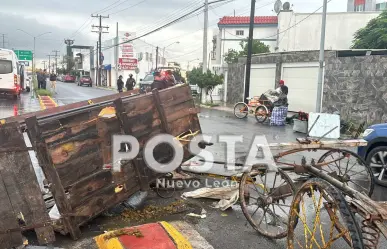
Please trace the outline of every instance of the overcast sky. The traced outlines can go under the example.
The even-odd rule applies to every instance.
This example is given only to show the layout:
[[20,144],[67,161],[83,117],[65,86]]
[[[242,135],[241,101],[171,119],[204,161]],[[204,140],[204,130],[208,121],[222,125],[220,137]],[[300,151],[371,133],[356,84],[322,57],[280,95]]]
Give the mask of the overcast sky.
[[[98,25],[97,18],[91,18],[91,13],[106,15],[110,14],[109,19],[103,19],[103,25],[110,26],[110,33],[102,35],[106,39],[114,36],[116,23],[118,22],[120,31],[136,32],[137,35],[142,35],[200,6],[205,0],[87,0],[1,0],[0,17],[0,45],[3,41],[1,34],[5,34],[5,47],[17,49],[33,49],[33,37],[48,32],[52,32],[36,38],[36,54],[38,59],[48,59],[48,54],[52,54],[52,50],[61,50],[61,54],[65,54],[64,38],[71,38],[75,40],[75,44],[91,46],[96,45],[98,34],[91,32],[91,24]],[[189,60],[197,58],[202,59],[203,13],[178,23],[144,38],[144,40],[156,46],[164,47],[179,40],[180,44],[174,44],[166,49],[166,57],[184,64]],[[209,10],[209,21],[210,29],[215,29],[220,16],[233,15],[235,10],[236,15],[249,15],[250,0],[235,0],[228,3],[215,4]],[[293,5],[292,9],[296,12],[313,12],[322,5],[322,0],[294,0],[289,2]],[[274,0],[256,0],[256,15],[276,15],[273,11]],[[332,0],[328,5],[328,12],[342,12],[346,11],[347,0]],[[29,35],[17,29],[21,29],[33,36]],[[182,56],[185,52],[190,54]]]

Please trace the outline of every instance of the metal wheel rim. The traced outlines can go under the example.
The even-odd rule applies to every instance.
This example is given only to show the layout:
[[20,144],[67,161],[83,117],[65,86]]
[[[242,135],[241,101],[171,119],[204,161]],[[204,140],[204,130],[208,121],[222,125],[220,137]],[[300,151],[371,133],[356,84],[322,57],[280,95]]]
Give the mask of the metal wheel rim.
[[[236,117],[242,119],[240,118],[245,118],[248,114],[249,110],[248,106],[244,103],[237,103],[234,107],[234,114]],[[242,106],[246,108],[246,112],[241,112],[241,109],[243,108],[236,108],[239,106],[243,107]],[[240,117],[237,113],[241,114]]]
[[[262,123],[266,120],[268,115],[268,111],[266,107],[262,106],[260,106],[256,108],[255,115],[257,121],[261,123]],[[257,115],[259,109],[263,109],[265,113],[264,115]]]
[[370,167],[372,168],[374,176],[378,181],[387,183],[387,151],[383,151],[385,150],[381,151],[380,151],[372,156],[370,162]]

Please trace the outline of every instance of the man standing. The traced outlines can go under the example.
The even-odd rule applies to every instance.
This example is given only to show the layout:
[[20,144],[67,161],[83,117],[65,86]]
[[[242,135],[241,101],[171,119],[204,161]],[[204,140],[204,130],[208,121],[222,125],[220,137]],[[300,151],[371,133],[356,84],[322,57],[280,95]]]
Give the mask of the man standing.
[[47,70],[45,68],[42,75],[42,81],[43,79],[42,84],[42,88],[45,89],[46,89],[47,74]]
[[275,91],[276,94],[278,94],[278,100],[273,103],[274,107],[272,111],[270,122],[270,125],[281,126],[285,125],[285,121],[287,116],[288,108],[288,101],[287,97],[288,93],[288,87],[286,86],[285,85],[283,80],[280,80],[279,85],[279,86]]
[[136,81],[133,79],[133,75],[131,74],[130,73],[128,80],[127,78],[126,85],[127,91],[129,91],[133,90],[134,86],[136,85]]
[[54,72],[53,70],[52,73],[50,75],[50,82],[51,90],[54,92],[52,93],[56,93],[56,81],[57,77],[55,73]]
[[120,75],[118,80],[117,81],[117,89],[119,93],[123,92],[124,83],[122,79],[123,77],[124,76]]
[[38,89],[44,89],[44,81],[45,77],[42,70],[40,69],[38,73],[37,73]]

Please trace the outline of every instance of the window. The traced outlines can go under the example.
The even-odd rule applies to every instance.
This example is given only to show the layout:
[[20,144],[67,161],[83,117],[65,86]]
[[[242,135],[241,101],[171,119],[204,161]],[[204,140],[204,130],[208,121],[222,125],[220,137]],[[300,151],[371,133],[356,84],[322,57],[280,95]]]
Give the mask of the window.
[[379,11],[381,6],[380,2],[379,4],[376,4],[376,10]]
[[243,36],[244,35],[244,31],[242,30],[236,30],[236,35],[239,36]]
[[8,60],[0,60],[0,74],[7,74],[12,73],[13,70],[12,65],[12,61]]
[[143,80],[144,81],[153,81],[154,79],[154,78],[153,74],[148,74],[148,76],[147,74]]

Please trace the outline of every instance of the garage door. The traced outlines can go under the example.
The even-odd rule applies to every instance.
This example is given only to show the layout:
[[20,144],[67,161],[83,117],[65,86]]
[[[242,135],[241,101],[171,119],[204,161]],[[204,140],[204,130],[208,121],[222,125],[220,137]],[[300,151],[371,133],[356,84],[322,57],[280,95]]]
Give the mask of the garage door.
[[250,84],[250,88],[249,90],[250,96],[248,97],[259,96],[265,92],[270,89],[274,89],[275,83],[275,75],[276,69],[275,64],[269,66],[265,66],[261,65],[260,67],[255,65],[252,65],[251,71]]
[[302,66],[289,66],[283,65],[282,72],[282,78],[285,82],[289,89],[288,99],[289,103],[289,111],[294,111],[315,112],[316,108],[317,89],[318,73],[318,65],[314,64],[309,64]]

